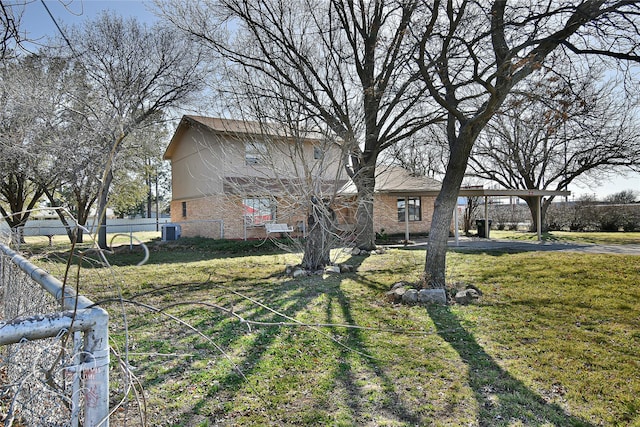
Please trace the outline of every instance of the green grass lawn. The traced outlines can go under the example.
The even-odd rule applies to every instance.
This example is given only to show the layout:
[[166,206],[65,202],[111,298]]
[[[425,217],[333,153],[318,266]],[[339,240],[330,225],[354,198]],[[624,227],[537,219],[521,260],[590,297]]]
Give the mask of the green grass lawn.
[[[542,237],[544,241],[573,242],[582,242],[607,245],[612,244],[640,244],[640,232],[578,232],[555,231],[543,233]],[[531,240],[537,240],[537,233],[519,231],[491,230],[490,237],[500,239]]]
[[[299,262],[297,255],[278,253],[254,243],[216,244],[202,240],[183,239],[176,243],[152,244],[149,263],[135,267],[141,252],[124,250],[108,257],[115,266],[109,270],[88,262],[81,271],[80,292],[103,305],[111,313],[112,345],[117,353],[128,358],[139,389],[143,389],[149,426],[269,425],[402,426],[428,425],[533,426],[640,426],[640,256],[548,252],[448,254],[449,282],[476,285],[484,294],[475,305],[439,307],[397,306],[385,301],[384,294],[396,280],[417,280],[423,267],[425,251],[393,249],[381,256],[342,258],[357,267],[356,273],[293,279],[282,275],[285,264]],[[128,406],[114,414],[113,425],[122,425],[124,417],[130,417],[129,425],[140,425],[133,417],[137,400],[131,392]],[[121,397],[123,382],[113,357],[112,389],[114,402]],[[38,260],[54,271],[62,271],[63,251]]]

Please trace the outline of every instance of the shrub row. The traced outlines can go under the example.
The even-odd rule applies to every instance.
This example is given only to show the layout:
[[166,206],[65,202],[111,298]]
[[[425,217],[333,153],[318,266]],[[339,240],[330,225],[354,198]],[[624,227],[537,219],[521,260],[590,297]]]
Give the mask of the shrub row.
[[567,204],[560,203],[551,205],[547,212],[546,219],[549,230],[592,231],[640,231],[640,204],[613,205],[599,204],[593,204],[585,202],[576,202]]

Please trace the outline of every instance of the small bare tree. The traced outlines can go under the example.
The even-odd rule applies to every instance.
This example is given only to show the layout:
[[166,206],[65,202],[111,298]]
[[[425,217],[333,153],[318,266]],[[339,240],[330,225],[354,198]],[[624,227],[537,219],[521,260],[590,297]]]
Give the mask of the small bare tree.
[[466,203],[463,215],[463,232],[468,235],[473,226],[473,222],[477,216],[480,204],[480,197],[467,197],[467,203]]
[[[338,191],[347,182],[343,167],[344,147],[334,134],[320,121],[308,116],[298,102],[290,102],[294,94],[289,93],[285,96],[265,98],[259,90],[257,94],[254,87],[264,87],[274,82],[262,81],[262,76],[242,73],[235,79],[233,93],[226,93],[226,104],[234,109],[244,120],[238,124],[239,131],[236,135],[247,164],[244,176],[236,179],[233,170],[223,171],[230,176],[217,174],[215,166],[208,167],[208,173],[227,187],[226,196],[242,197],[246,213],[245,224],[262,226],[270,222],[284,222],[293,226],[296,238],[276,241],[280,246],[293,252],[303,253],[302,267],[308,270],[317,270],[332,263],[331,250],[345,242],[338,228],[338,213],[349,209],[348,202],[339,196]],[[234,144],[221,143],[222,162],[234,157]],[[282,86],[278,91],[284,95],[288,90]]]

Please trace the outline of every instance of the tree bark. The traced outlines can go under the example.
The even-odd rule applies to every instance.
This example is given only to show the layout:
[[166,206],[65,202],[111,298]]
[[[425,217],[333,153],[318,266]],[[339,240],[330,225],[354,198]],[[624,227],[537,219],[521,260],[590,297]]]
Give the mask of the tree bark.
[[[532,232],[537,232],[537,225],[538,221],[537,214],[537,197],[521,197],[526,202],[531,214],[532,223],[529,229]],[[548,198],[542,202],[540,208],[541,218],[542,232],[548,231],[548,226],[546,222],[546,213],[551,203],[552,198]]]
[[81,229],[77,227],[70,226],[66,216],[63,209],[58,207],[53,193],[49,190],[45,190],[45,193],[51,205],[55,210],[58,217],[62,224],[65,228],[67,235],[71,243],[77,242],[78,243],[82,243],[83,234]]
[[441,190],[434,203],[434,211],[429,235],[425,266],[423,286],[430,288],[444,288],[446,283],[446,257],[448,242],[453,215],[453,211],[457,205],[458,194],[461,186],[472,147],[478,132],[473,132],[470,126],[463,126],[453,143],[446,171]]
[[330,207],[314,197],[311,199],[311,211],[308,217],[308,232],[302,264],[303,268],[310,270],[319,270],[331,264],[330,257],[331,243],[333,239],[331,237],[333,231],[334,221],[334,214]]
[[362,167],[352,179],[358,191],[357,201],[355,230],[356,234],[356,239],[355,244],[358,248],[369,251],[376,248],[375,241],[375,234],[373,222],[374,199],[375,181],[375,167]]
[[99,248],[103,249],[107,249],[107,240],[106,236],[107,232],[107,209],[109,189],[112,181],[113,181],[113,172],[110,167],[106,172],[102,187],[100,193],[97,213],[99,218],[98,243]]

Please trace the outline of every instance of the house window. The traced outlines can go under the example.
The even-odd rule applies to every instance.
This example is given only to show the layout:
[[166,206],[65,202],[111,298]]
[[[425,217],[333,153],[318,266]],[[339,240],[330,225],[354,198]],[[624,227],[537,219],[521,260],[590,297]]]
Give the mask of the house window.
[[267,151],[265,143],[259,142],[245,142],[245,161],[246,165],[254,165],[258,164],[263,163]]
[[187,217],[187,202],[183,201],[182,204],[182,217]]
[[274,200],[270,198],[247,198],[243,200],[243,214],[246,224],[253,225],[259,225],[275,220],[276,205]]
[[321,148],[319,147],[315,146],[313,147],[313,151],[314,159],[317,160],[322,159],[323,157],[323,152]]
[[398,198],[397,202],[398,222],[405,222],[406,213],[405,210],[408,206],[408,221],[422,221],[421,208],[421,197],[410,197],[408,198]]

